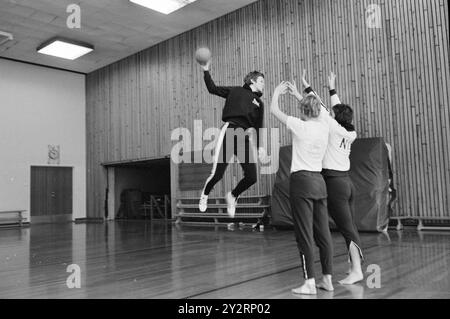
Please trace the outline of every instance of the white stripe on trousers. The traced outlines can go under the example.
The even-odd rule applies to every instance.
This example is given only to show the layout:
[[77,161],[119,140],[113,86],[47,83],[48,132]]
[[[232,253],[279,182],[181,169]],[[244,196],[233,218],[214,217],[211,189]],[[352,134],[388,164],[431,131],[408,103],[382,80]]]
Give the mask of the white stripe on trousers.
[[303,254],[301,254],[302,260],[302,265],[304,274],[304,278],[307,280],[309,279],[308,277],[308,273],[306,267],[306,263],[305,258]]
[[206,181],[203,189],[202,194],[204,194],[205,189],[208,184],[212,179],[214,176],[216,172],[220,154],[220,151],[222,147],[225,134],[230,124],[229,122],[225,123],[221,130],[214,152],[214,158],[213,167],[211,173],[211,174]]

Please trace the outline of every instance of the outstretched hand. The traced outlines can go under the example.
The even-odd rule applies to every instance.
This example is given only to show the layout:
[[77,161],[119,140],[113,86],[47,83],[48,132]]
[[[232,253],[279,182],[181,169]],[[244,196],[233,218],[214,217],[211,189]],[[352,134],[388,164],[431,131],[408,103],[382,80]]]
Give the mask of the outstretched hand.
[[275,88],[274,95],[283,95],[287,93],[289,89],[288,82],[283,81]]
[[306,77],[307,70],[305,68],[303,71],[302,79],[302,83],[304,87],[305,88],[311,87],[309,86],[311,85],[307,82]]
[[298,90],[296,84],[295,80],[292,82],[294,83],[288,82],[287,83],[289,89],[289,93],[294,96],[296,97],[301,96],[301,95]]
[[201,68],[205,71],[210,71],[210,68],[212,60],[210,59],[211,60],[207,60],[209,61],[205,63],[207,64],[200,64]]
[[334,90],[335,88],[336,74],[332,72],[331,73],[328,77],[329,86],[330,90]]

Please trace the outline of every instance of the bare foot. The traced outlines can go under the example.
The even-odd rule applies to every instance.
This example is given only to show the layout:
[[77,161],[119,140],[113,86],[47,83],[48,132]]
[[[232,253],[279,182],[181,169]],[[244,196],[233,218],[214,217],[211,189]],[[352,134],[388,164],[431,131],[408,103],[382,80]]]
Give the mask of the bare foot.
[[353,285],[363,280],[364,278],[362,272],[354,271],[352,271],[346,278],[338,282],[342,285]]
[[321,281],[316,286],[317,288],[325,290],[330,292],[334,291],[334,288],[332,283],[331,276],[327,275],[325,275]]
[[292,289],[292,293],[296,294],[307,295],[316,295],[317,293],[317,292],[314,279],[309,280],[305,281],[304,285],[298,288],[294,289]]

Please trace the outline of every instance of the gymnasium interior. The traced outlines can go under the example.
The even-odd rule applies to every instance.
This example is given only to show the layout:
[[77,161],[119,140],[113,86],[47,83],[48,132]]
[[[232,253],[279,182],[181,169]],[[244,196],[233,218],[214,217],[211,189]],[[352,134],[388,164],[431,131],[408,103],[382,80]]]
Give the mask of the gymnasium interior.
[[[158,1],[122,0],[0,0],[0,299],[446,299],[450,298],[450,103],[449,31],[448,2],[444,0],[176,0]],[[330,71],[336,72],[339,97],[354,108],[354,122],[358,137],[352,147],[350,173],[357,190],[355,217],[364,253],[364,281],[350,286],[336,284],[334,292],[320,291],[315,297],[293,295],[290,291],[302,282],[301,262],[295,241],[289,204],[289,170],[292,153],[292,135],[271,115],[269,107],[274,89],[283,80],[301,83],[302,69],[307,69],[310,82],[326,104],[330,103],[326,80]],[[211,140],[203,133],[209,128],[221,128],[224,100],[208,93],[203,80],[203,71],[195,60],[196,49],[206,47],[212,51],[212,75],[216,83],[226,86],[241,86],[246,73],[257,69],[266,75],[264,127],[268,128],[268,149],[276,169],[267,169],[239,201],[235,218],[227,216],[224,196],[243,176],[238,162],[231,165],[211,194],[208,213],[198,213],[198,199],[213,165],[200,161],[176,162],[180,128],[191,133],[182,140],[194,147],[184,156],[193,160]],[[348,269],[348,254],[344,239],[331,222],[334,251],[334,278],[341,279]],[[300,115],[295,101],[284,99],[284,111],[294,116]],[[50,51],[55,42],[69,45],[63,50]],[[318,250],[314,267],[321,269]]]

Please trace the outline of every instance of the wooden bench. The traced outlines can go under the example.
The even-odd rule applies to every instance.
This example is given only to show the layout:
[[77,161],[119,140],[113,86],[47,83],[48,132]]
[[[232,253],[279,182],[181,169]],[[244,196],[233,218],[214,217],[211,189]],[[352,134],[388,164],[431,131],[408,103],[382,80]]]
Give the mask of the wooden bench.
[[[227,205],[224,198],[208,198],[208,208],[207,212],[203,213],[200,212],[198,206],[199,198],[181,198],[177,199],[177,206],[176,223],[193,224],[198,224],[227,225],[231,222],[235,222],[241,220],[257,220],[256,226],[262,225],[264,217],[267,217],[271,206],[270,203],[270,196],[251,196],[249,197],[241,197],[238,202],[234,218],[231,218],[227,213]],[[198,219],[198,222],[186,221],[188,219]]]
[[[5,225],[10,226],[12,221],[15,225],[15,223],[18,223],[21,228],[23,225],[23,221],[26,219],[23,217],[23,213],[27,211],[25,210],[10,210],[8,211],[0,211],[0,225],[3,226]],[[15,215],[15,217],[11,218],[3,218],[2,219],[3,215]],[[9,223],[5,223],[6,220]]]
[[[201,213],[198,206],[200,197],[193,197],[192,193],[201,190],[204,186],[205,182],[210,175],[213,165],[206,163],[195,163],[194,159],[203,157],[203,152],[194,152],[183,155],[191,159],[191,163],[182,163],[178,165],[178,180],[176,193],[178,193],[175,206],[176,210],[174,218],[176,218],[176,223],[211,225],[230,225],[230,222],[238,222],[244,220],[257,220],[257,226],[261,225],[264,218],[269,216],[270,206],[270,196],[263,195],[244,197],[239,198],[234,218],[230,218],[227,213],[227,205],[224,197],[214,198],[210,197],[208,201],[208,209],[205,213]],[[229,170],[225,178],[236,178],[239,176],[228,176],[231,174]],[[187,191],[190,195],[182,195]],[[237,163],[230,165],[240,165]],[[259,183],[258,188],[257,193],[259,193]]]

